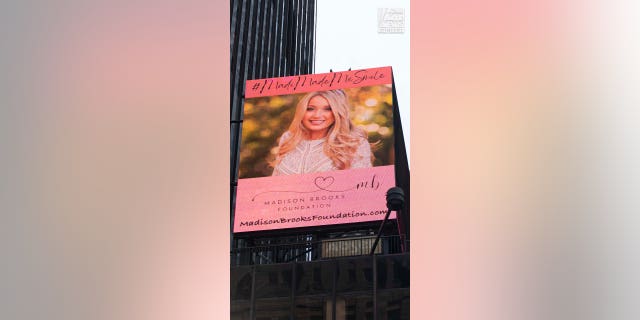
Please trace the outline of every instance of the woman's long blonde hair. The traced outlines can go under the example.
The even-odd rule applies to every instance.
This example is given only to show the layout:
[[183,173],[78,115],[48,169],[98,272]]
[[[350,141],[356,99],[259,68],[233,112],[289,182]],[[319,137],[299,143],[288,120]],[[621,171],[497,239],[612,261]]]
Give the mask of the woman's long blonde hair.
[[350,119],[348,98],[346,94],[343,90],[332,90],[328,91],[323,91],[311,92],[307,94],[298,102],[293,120],[289,127],[288,131],[290,134],[289,138],[281,143],[275,161],[271,164],[274,166],[278,164],[288,152],[294,150],[300,141],[309,137],[311,132],[301,123],[309,102],[313,97],[320,96],[327,100],[333,113],[335,121],[329,128],[323,148],[325,154],[332,160],[335,167],[342,170],[350,168],[358,147],[363,139],[367,141],[367,133],[362,129],[355,126]]

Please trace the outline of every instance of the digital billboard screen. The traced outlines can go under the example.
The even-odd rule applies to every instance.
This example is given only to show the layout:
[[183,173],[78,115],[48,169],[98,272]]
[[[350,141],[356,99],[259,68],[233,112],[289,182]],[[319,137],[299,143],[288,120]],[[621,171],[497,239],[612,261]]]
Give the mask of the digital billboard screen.
[[[390,67],[246,81],[246,87],[239,160],[239,174],[233,232],[245,232],[353,223],[382,220],[386,212],[385,192],[395,185],[392,71]],[[389,218],[396,218],[394,212]]]

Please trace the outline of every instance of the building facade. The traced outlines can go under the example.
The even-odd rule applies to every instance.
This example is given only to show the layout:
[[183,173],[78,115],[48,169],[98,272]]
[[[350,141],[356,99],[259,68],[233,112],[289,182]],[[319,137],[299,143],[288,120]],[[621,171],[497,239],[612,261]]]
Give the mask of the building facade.
[[[405,209],[397,213],[402,219],[388,221],[381,229],[383,236],[371,255],[372,245],[380,227],[380,221],[345,225],[339,225],[235,234],[230,229],[231,277],[231,319],[409,319],[409,307],[408,172],[400,122],[397,107],[394,111],[394,124],[396,135],[396,181],[405,191],[407,199]],[[243,118],[244,93],[246,80],[309,74],[314,73],[316,3],[312,0],[231,0],[231,66],[230,70],[231,92],[230,120],[231,134],[231,181],[230,218],[233,226],[236,190],[238,178],[239,150]],[[404,225],[398,225],[398,220],[405,221]]]

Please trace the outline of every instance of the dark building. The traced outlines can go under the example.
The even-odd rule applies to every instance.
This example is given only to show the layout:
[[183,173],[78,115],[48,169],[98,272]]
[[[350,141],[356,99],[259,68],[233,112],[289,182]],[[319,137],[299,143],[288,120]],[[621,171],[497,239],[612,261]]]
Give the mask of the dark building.
[[[396,107],[394,115],[397,184],[405,190],[406,198],[405,209],[398,212],[404,225],[398,225],[398,220],[390,220],[382,229],[382,236],[372,256],[370,252],[381,223],[375,222],[236,234],[230,233],[231,261],[231,319],[409,319],[409,255],[408,226],[409,175],[399,115]],[[230,201],[231,225],[233,225],[244,98],[245,80],[307,74],[314,73],[316,2],[312,0],[261,0],[247,1],[231,0],[231,124],[231,197]]]

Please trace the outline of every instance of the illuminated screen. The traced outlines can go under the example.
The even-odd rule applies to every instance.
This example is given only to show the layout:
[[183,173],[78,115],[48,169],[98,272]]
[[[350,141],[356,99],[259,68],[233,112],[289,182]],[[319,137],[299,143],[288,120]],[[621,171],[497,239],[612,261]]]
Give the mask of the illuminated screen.
[[244,232],[363,222],[383,219],[386,212],[385,192],[395,185],[394,171],[392,71],[390,67],[247,81],[240,148],[239,179],[237,188],[234,232]]

